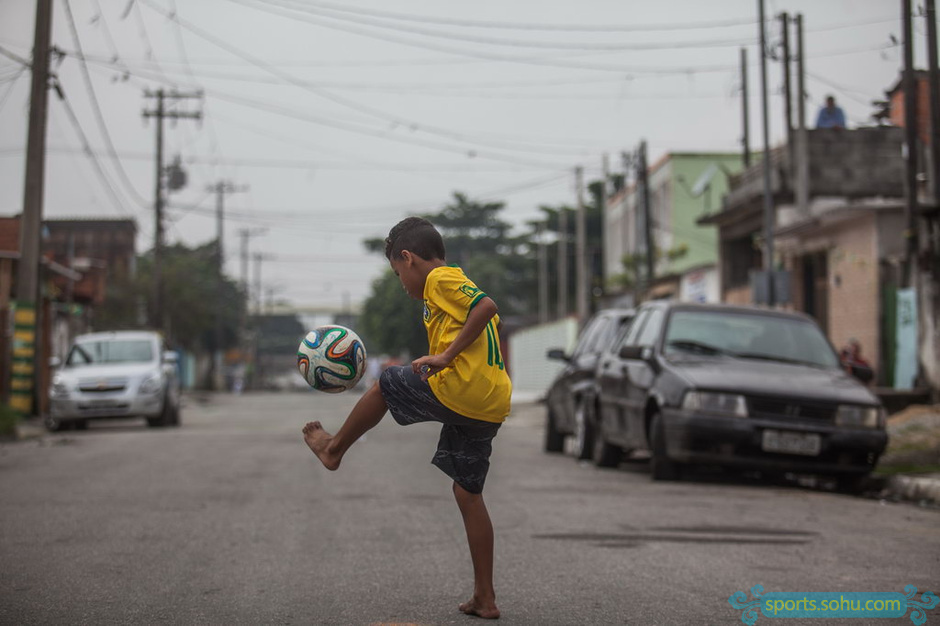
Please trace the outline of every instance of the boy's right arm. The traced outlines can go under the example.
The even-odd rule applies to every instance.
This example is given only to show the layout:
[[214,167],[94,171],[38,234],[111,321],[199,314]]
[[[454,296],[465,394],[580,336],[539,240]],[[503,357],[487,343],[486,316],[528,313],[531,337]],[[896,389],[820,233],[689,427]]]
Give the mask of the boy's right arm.
[[[450,365],[454,358],[475,341],[498,311],[496,303],[486,295],[472,309],[462,329],[453,342],[441,354],[424,356],[414,360],[412,366],[414,373],[421,375],[422,380],[426,380]],[[428,370],[422,370],[425,366]]]

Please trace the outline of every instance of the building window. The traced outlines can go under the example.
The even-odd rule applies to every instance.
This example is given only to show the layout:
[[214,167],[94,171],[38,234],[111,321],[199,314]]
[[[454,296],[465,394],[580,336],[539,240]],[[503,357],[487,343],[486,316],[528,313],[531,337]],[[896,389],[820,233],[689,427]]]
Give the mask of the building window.
[[750,285],[750,271],[762,269],[762,254],[755,244],[753,235],[748,235],[740,238],[729,240],[724,243],[723,268],[725,288],[736,288]]

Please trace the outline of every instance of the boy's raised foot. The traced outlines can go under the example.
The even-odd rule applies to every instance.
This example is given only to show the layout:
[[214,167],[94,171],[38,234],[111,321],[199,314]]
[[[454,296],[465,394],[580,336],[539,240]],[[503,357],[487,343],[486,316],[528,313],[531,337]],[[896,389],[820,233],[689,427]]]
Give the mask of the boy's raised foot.
[[486,619],[498,619],[500,616],[500,612],[495,603],[495,600],[487,601],[482,601],[475,596],[467,602],[460,604],[458,608],[463,613],[480,617]]
[[329,452],[329,446],[332,441],[333,437],[325,431],[319,421],[308,422],[303,429],[304,439],[309,447],[327,469],[333,471],[337,469],[340,464],[341,457]]

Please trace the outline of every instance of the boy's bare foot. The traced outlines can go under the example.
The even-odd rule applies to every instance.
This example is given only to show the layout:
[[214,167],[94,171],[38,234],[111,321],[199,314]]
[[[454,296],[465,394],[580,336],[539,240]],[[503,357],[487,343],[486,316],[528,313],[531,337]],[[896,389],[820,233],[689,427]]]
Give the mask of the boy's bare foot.
[[308,446],[328,470],[334,471],[339,467],[341,458],[334,454],[332,454],[328,451],[329,445],[334,437],[326,432],[319,421],[308,422],[303,429],[304,439]]
[[495,601],[482,601],[475,596],[467,602],[460,604],[458,608],[463,613],[480,617],[486,619],[498,619],[500,616],[500,611],[496,606]]

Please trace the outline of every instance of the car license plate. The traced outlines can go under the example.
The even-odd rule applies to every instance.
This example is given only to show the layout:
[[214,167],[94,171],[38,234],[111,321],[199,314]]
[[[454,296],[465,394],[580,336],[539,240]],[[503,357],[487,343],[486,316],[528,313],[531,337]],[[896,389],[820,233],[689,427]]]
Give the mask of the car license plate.
[[105,408],[113,408],[118,405],[118,401],[110,399],[95,399],[87,402],[87,406],[90,408],[102,409]]
[[804,433],[767,429],[762,432],[762,450],[770,452],[794,454],[808,456],[819,456],[821,449],[821,435],[813,433]]

